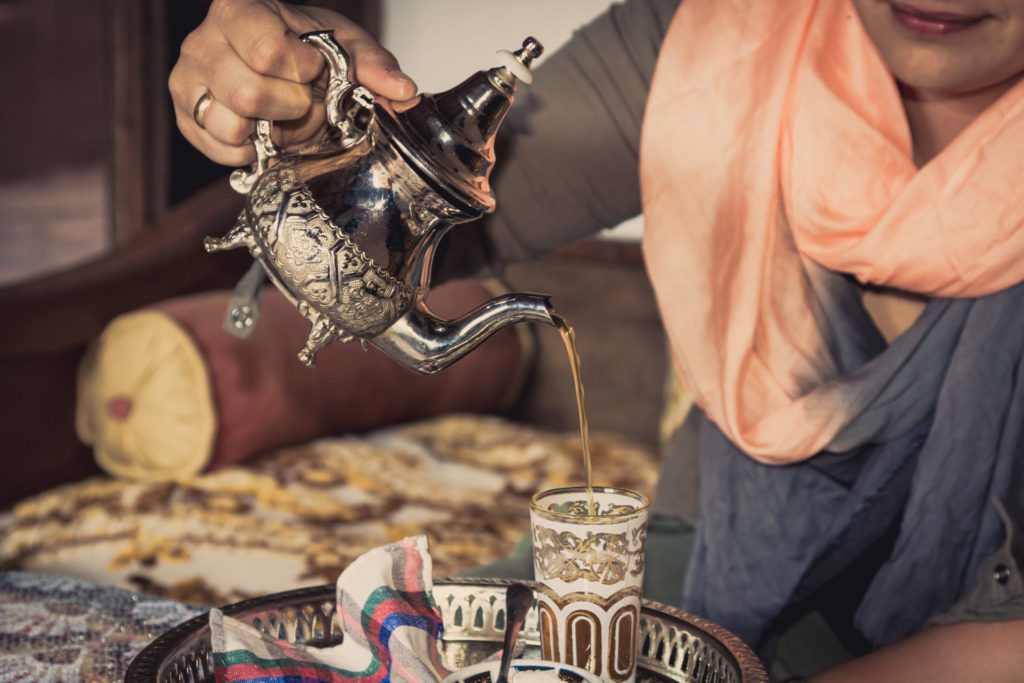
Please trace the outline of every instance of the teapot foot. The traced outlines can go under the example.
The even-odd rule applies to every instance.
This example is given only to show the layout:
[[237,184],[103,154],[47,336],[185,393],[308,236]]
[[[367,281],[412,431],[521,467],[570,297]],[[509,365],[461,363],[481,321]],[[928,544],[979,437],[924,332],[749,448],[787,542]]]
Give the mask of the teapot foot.
[[233,226],[224,237],[220,238],[208,237],[204,238],[204,248],[208,253],[212,253],[236,248],[244,246],[251,249],[257,246],[254,240],[252,232],[243,214],[238,218]]
[[312,325],[306,341],[302,348],[297,355],[300,362],[304,365],[311,368],[316,366],[316,355],[319,350],[336,340],[347,342],[354,339],[353,335],[341,332],[326,316],[315,310],[306,301],[300,301],[298,305],[299,312],[310,320]]

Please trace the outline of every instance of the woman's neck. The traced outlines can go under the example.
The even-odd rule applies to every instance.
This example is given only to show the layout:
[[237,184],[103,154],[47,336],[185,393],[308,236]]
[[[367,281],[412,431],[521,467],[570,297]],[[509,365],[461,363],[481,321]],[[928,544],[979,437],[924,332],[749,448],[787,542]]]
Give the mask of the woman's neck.
[[979,90],[964,94],[950,94],[900,85],[901,96],[911,131],[915,166],[920,168],[937,155],[964,129],[978,116],[1021,79],[1021,74],[1013,78]]

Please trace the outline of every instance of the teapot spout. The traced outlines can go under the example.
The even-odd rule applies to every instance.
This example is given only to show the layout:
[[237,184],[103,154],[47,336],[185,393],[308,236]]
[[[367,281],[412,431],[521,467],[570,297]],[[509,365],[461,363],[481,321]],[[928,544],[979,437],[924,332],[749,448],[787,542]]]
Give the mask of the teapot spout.
[[444,320],[435,315],[422,303],[412,309],[386,330],[369,341],[397,362],[415,372],[427,375],[439,372],[477,347],[490,336],[506,326],[522,322],[537,322],[555,325],[553,308],[547,295],[518,293],[500,296],[490,300],[457,320]]

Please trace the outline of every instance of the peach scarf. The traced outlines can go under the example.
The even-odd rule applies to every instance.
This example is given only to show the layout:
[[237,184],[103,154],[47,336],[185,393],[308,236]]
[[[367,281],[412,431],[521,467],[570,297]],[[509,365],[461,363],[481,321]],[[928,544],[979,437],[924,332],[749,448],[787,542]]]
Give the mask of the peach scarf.
[[863,30],[849,0],[684,0],[667,34],[651,88],[640,149],[645,222],[644,253],[677,364],[697,403],[737,446],[761,462],[793,463],[821,451],[865,405],[842,384],[829,349],[827,307],[812,290],[810,273],[821,266],[873,283],[940,297],[975,297],[995,292],[1024,280],[1024,82],[1017,85],[964,130],[940,155],[918,171],[913,164],[910,134],[894,80]]

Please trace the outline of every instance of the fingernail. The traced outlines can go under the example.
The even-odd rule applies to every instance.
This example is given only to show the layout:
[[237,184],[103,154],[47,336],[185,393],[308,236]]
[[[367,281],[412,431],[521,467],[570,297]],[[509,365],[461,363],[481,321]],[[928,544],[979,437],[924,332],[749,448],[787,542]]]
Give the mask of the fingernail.
[[411,84],[415,84],[412,78],[396,67],[389,67],[388,70],[391,75],[400,80],[404,80]]

